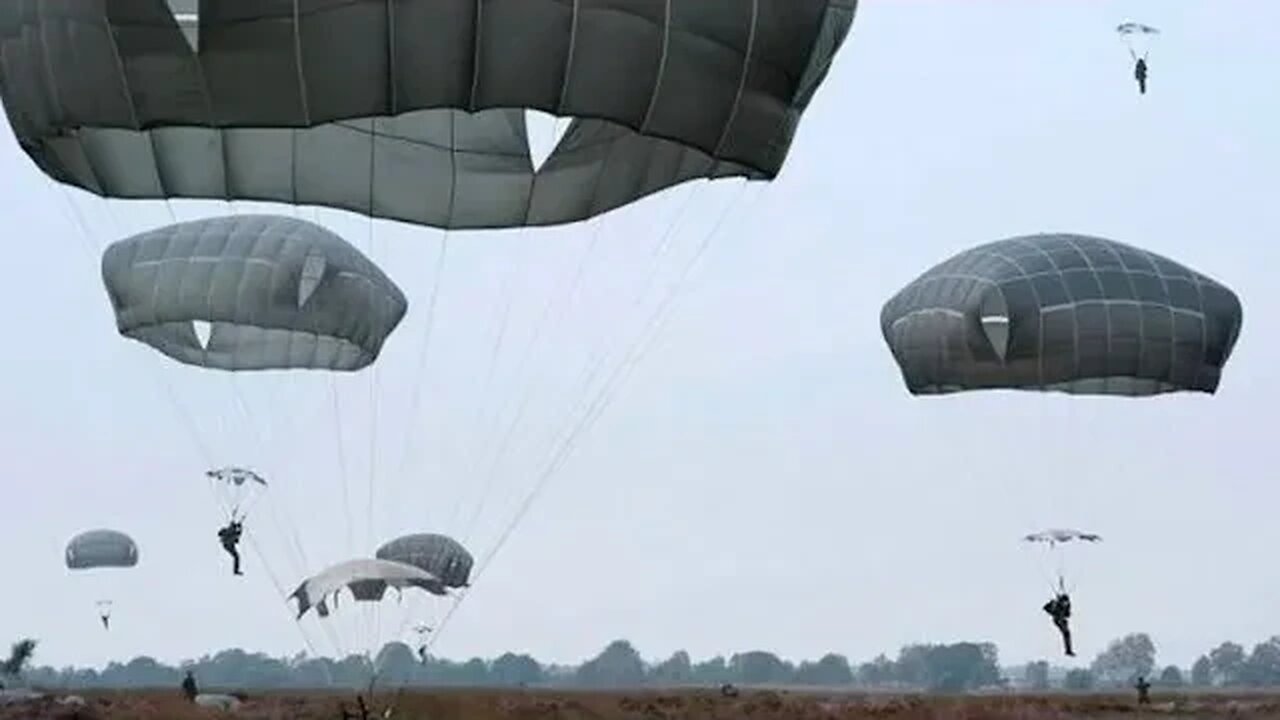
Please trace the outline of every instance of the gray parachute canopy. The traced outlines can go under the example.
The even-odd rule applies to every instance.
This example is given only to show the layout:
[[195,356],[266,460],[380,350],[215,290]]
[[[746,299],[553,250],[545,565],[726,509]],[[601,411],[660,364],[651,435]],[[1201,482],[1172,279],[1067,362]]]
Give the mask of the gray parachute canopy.
[[132,538],[122,532],[108,529],[95,529],[78,534],[68,542],[65,552],[66,567],[75,570],[99,568],[125,568],[134,567],[138,561],[138,549]]
[[297,601],[297,617],[301,618],[314,606],[321,617],[328,617],[330,600],[336,604],[337,595],[346,587],[357,602],[375,602],[382,599],[389,586],[399,590],[410,587],[416,587],[436,595],[445,595],[446,591],[440,580],[433,575],[416,567],[402,563],[377,559],[358,558],[339,563],[302,582],[289,598]]
[[[104,253],[101,272],[122,335],[146,344],[183,363],[228,370],[299,369],[357,370],[371,363],[408,308],[402,291],[370,260],[338,236],[318,225],[291,217],[246,215],[212,218],[166,226],[113,243]],[[207,337],[202,338],[201,327],[208,327]]]
[[1219,283],[1164,257],[1111,240],[1074,234],[1043,234],[1002,240],[964,251],[929,270],[889,300],[881,311],[881,328],[911,394],[938,394],[992,388],[1048,390],[1079,394],[1146,396],[1175,391],[1214,392],[1241,328],[1242,308],[1236,294]]
[[474,564],[473,556],[457,541],[447,536],[431,533],[421,533],[403,536],[387,542],[376,551],[376,558],[409,564],[439,577],[446,587],[464,587],[468,585],[469,576]]
[[268,485],[265,479],[255,471],[244,468],[230,466],[206,471],[206,477],[215,480],[228,483],[238,487],[250,483],[255,483],[264,487]]
[[1028,534],[1023,537],[1024,542],[1043,543],[1052,546],[1057,544],[1076,541],[1081,542],[1098,542],[1102,540],[1101,535],[1081,531],[1076,529],[1054,528]]
[[[857,0],[345,0],[202,0],[195,20],[190,0],[43,1],[9,0],[0,4],[0,95],[19,143],[47,176],[103,196],[122,198],[239,198],[341,207],[367,215],[447,228],[506,227],[563,223],[588,218],[689,179],[731,176],[770,180],[780,171],[801,116],[852,25]],[[523,109],[576,118],[547,162],[535,172],[529,153]]]
[[1159,34],[1159,30],[1151,26],[1135,22],[1123,22],[1116,27],[1116,32],[1122,35],[1143,34]]

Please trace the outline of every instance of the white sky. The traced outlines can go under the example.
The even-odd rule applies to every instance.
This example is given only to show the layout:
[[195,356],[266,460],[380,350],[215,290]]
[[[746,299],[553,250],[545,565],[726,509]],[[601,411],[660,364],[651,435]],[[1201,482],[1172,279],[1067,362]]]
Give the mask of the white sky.
[[[254,465],[274,480],[270,500],[248,520],[282,586],[402,532],[437,529],[464,535],[483,556],[540,471],[573,402],[591,399],[582,371],[603,348],[625,349],[722,213],[730,213],[680,295],[663,333],[452,619],[436,650],[451,657],[525,650],[546,661],[577,661],[621,636],[655,659],[683,647],[696,657],[763,647],[795,660],[837,650],[859,660],[915,641],[994,640],[1007,663],[1056,655],[1059,640],[1039,609],[1051,564],[1016,541],[1025,531],[1062,524],[1101,532],[1107,541],[1071,556],[1081,664],[1122,632],[1150,631],[1165,662],[1185,663],[1225,638],[1251,644],[1272,634],[1280,579],[1264,559],[1279,542],[1269,420],[1280,393],[1271,378],[1276,336],[1280,97],[1271,69],[1280,66],[1280,6],[1270,1],[865,0],[846,46],[803,122],[785,171],[774,184],[686,187],[605,218],[579,293],[522,354],[548,298],[560,298],[596,227],[450,237],[427,366],[419,365],[441,232],[302,209],[370,253],[409,295],[412,309],[372,371],[340,378],[272,373],[236,380],[176,364],[117,336],[96,266],[102,243],[172,221],[165,204],[107,202],[49,184],[8,136],[0,145],[0,216],[6,220],[10,272],[0,289],[10,340],[0,359],[0,417],[6,442],[4,545],[12,580],[0,595],[0,637],[38,636],[41,664],[98,663],[145,653],[169,661],[238,646],[285,656],[305,647],[258,556],[247,554],[247,578],[233,580],[213,534],[221,521],[200,475],[211,463]],[[1160,252],[1228,284],[1242,296],[1247,320],[1218,394],[1136,401],[996,393],[917,399],[907,394],[877,328],[880,304],[921,271],[962,248],[1011,235],[1053,230],[1099,234]],[[133,571],[90,577],[63,568],[62,547],[75,532],[100,525],[129,531],[140,543],[143,562]],[[1164,30],[1151,55],[1151,93],[1139,98],[1115,24],[1131,17]],[[487,470],[527,388],[533,391],[487,493]],[[98,628],[92,602],[106,592],[116,601],[112,632]],[[180,220],[227,211],[225,203],[172,203]],[[388,602],[381,639],[420,616]],[[375,636],[352,621],[340,627],[347,650]],[[687,197],[690,209],[664,253],[663,232]],[[316,651],[333,652],[329,636],[309,625]],[[368,477],[375,477],[375,513],[366,512]],[[657,289],[635,302],[653,273]],[[290,556],[294,533],[307,558]]]

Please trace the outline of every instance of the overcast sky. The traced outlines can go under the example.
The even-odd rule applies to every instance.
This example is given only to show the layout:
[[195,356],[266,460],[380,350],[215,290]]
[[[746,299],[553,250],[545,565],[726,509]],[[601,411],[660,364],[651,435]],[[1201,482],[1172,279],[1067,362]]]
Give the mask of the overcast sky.
[[[858,661],[915,641],[992,640],[1007,662],[1058,656],[1060,641],[1040,609],[1054,565],[1017,538],[1042,526],[1078,526],[1107,538],[1068,557],[1081,665],[1122,632],[1151,632],[1163,661],[1185,664],[1225,638],[1250,644],[1273,634],[1280,581],[1268,553],[1280,543],[1273,472],[1278,251],[1280,128],[1278,5],[1269,1],[864,0],[847,43],[804,120],[782,176],[772,184],[686,186],[585,226],[522,233],[444,234],[326,210],[274,208],[328,225],[369,253],[408,294],[412,308],[373,371],[343,376],[209,373],[177,364],[117,335],[96,265],[104,243],[178,219],[263,209],[242,203],[109,203],[47,182],[6,133],[0,149],[0,206],[9,252],[0,410],[6,453],[3,541],[10,580],[0,595],[0,638],[39,637],[41,664],[96,663],[145,653],[171,662],[236,645],[277,655],[359,649],[443,612],[388,600],[379,618],[348,611],[332,630],[294,624],[272,578],[288,593],[303,576],[405,532],[439,529],[460,536],[483,557],[554,456],[555,434],[569,431],[595,397],[609,402],[441,633],[435,651],[451,657],[525,650],[545,660],[573,662],[624,636],[652,659],[684,647],[696,658],[763,647],[795,660],[837,650]],[[1040,230],[1099,234],[1162,253],[1231,286],[1243,299],[1246,323],[1217,395],[1130,400],[1001,393],[911,398],[877,328],[880,304],[927,267],[970,245]],[[274,483],[247,521],[261,555],[248,549],[245,578],[233,578],[214,534],[222,518],[201,475],[211,464],[256,466]],[[75,532],[98,526],[127,530],[142,547],[139,567],[115,573],[69,573],[62,548]],[[1163,29],[1151,55],[1150,94],[1139,98],[1116,24],[1129,18]],[[653,312],[666,319],[656,343],[636,346]],[[93,602],[114,599],[112,631],[98,627]],[[447,245],[433,322],[429,302],[442,241]],[[601,383],[616,368],[627,383],[614,393]],[[640,363],[619,360],[638,346]]]

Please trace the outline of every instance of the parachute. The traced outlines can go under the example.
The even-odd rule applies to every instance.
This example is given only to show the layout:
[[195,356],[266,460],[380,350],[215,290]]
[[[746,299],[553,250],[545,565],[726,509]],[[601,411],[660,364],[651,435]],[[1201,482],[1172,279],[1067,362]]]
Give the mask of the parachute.
[[1135,60],[1148,57],[1151,42],[1160,31],[1151,26],[1135,22],[1123,22],[1116,27],[1116,31],[1129,50],[1131,57]]
[[[629,0],[575,3],[365,0],[299,5],[231,0],[115,0],[109,3],[0,4],[1,98],[20,145],[54,190],[62,193],[82,234],[107,248],[100,265],[121,334],[154,351],[129,361],[147,364],[200,454],[198,468],[252,467],[272,484],[211,482],[216,492],[249,490],[262,503],[244,537],[264,565],[295,581],[340,558],[373,556],[378,542],[427,527],[463,548],[438,581],[452,612],[653,346],[688,279],[746,194],[780,174],[800,122],[852,26],[856,0],[790,0],[782,13],[768,3]],[[358,603],[361,623],[330,616],[324,628],[339,651],[380,645],[383,603]],[[543,113],[564,133],[540,161],[535,146]],[[167,213],[166,228],[140,219],[148,206]],[[123,227],[119,205],[130,205],[139,227]],[[404,296],[423,297],[410,322]],[[301,523],[290,517],[289,507],[307,508]],[[283,599],[288,589],[268,570]]]
[[244,486],[248,483],[255,483],[263,487],[267,486],[266,480],[252,470],[235,467],[228,467],[207,471],[206,475],[211,479],[239,487]]
[[[851,26],[857,0],[788,0],[786,11],[762,11],[756,3],[631,0],[597,4],[466,2],[399,3],[371,0],[311,5],[304,13],[267,3],[224,0],[199,3],[197,49],[188,42],[172,10],[190,30],[190,0],[44,4],[38,13],[17,2],[0,7],[0,37],[8,38],[0,91],[20,145],[50,178],[109,198],[237,198],[342,208],[366,215],[444,228],[484,228],[555,224],[583,220],[692,179],[735,177],[773,179],[784,163],[796,126]],[[576,118],[551,156],[535,170],[528,149],[525,108]]]
[[115,313],[119,332],[184,363],[228,370],[297,369],[357,370],[370,364],[408,309],[402,291],[369,260],[335,234],[315,224],[294,218],[256,215],[204,219],[167,226],[112,243],[102,257],[102,276]]
[[984,389],[1055,391],[1073,394],[1143,397],[1180,391],[1214,393],[1242,326],[1242,308],[1236,295],[1222,284],[1159,255],[1107,239],[1073,234],[1040,234],[997,241],[962,252],[927,271],[890,299],[881,312],[882,333],[912,394],[941,394]]
[[228,521],[243,517],[248,512],[249,506],[268,486],[267,481],[255,471],[238,467],[225,467],[206,471],[206,477],[210,481],[214,494],[225,513]]
[[131,568],[137,566],[139,553],[137,546],[133,539],[123,532],[107,529],[96,529],[83,532],[73,537],[68,543],[65,550],[65,565],[69,570],[99,576],[92,578],[96,597],[95,602],[103,628],[109,628],[113,602],[111,597],[114,584],[111,577],[102,577],[95,571]]
[[382,600],[388,587],[401,591],[406,588],[419,588],[433,594],[442,595],[448,592],[438,578],[423,570],[403,563],[374,559],[353,559],[329,567],[318,574],[303,581],[290,596],[297,602],[297,617],[302,619],[313,606],[320,617],[329,617],[331,604],[336,608],[338,596],[345,588],[356,602],[376,602]]
[[[417,533],[399,537],[384,543],[375,553],[376,558],[410,565],[426,572],[439,579],[442,586],[449,589],[467,589],[470,585],[470,578],[475,562],[471,553],[458,541],[445,535],[433,533]],[[424,647],[431,628],[442,625],[453,605],[444,600],[447,596],[435,595],[416,595],[405,600],[406,609],[402,616],[402,625],[407,625],[413,620],[417,621],[412,628],[416,641],[415,647]],[[397,628],[396,635],[404,636],[403,630]]]
[[1100,535],[1069,529],[1049,529],[1024,536],[1024,541],[1035,543],[1045,543],[1052,547],[1058,544],[1075,541],[1090,542],[1098,542],[1102,539]]
[[1055,563],[1054,573],[1056,581],[1053,592],[1067,592],[1065,560],[1060,547],[1065,544],[1076,543],[1096,543],[1102,540],[1100,535],[1073,529],[1062,529],[1054,528],[1028,534],[1023,537],[1023,542],[1043,545],[1048,549],[1051,558]]
[[138,559],[138,550],[134,541],[127,534],[114,530],[101,529],[87,531],[77,535],[68,542],[65,553],[67,569],[84,570],[98,568],[130,568],[136,566]]
[[443,535],[428,533],[422,533],[400,537],[385,543],[376,552],[376,558],[404,563],[417,567],[436,576],[448,587],[466,587],[474,562],[472,555],[455,540]]

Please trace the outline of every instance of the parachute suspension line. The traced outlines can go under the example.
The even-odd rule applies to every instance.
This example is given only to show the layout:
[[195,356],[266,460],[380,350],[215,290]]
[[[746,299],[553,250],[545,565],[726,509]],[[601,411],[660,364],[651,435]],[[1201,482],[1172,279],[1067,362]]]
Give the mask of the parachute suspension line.
[[51,191],[54,184],[61,190],[60,196],[70,210],[73,220],[80,230],[81,244],[87,255],[91,269],[95,269],[98,264],[100,249],[94,239],[87,221],[71,196],[67,187],[50,179],[48,182]]
[[647,327],[647,336],[642,335],[631,348],[631,352],[614,369],[570,434],[564,441],[538,478],[534,488],[524,500],[515,518],[507,525],[495,546],[489,550],[479,564],[475,574],[476,579],[483,573],[550,480],[571,456],[580,437],[590,430],[595,421],[608,407],[616,396],[616,392],[629,378],[640,360],[646,355],[653,340],[657,338],[690,275],[742,197],[746,186],[744,181],[732,202],[728,203],[712,228],[703,238],[692,257],[685,264],[679,276],[650,317]]
[[[369,407],[370,419],[366,519],[366,551],[357,554],[363,556],[374,551],[374,514],[377,479],[377,384],[378,368],[376,362],[367,369],[370,373],[369,391]],[[373,607],[366,607],[362,613],[366,623],[365,640],[366,656],[377,634],[376,628],[380,619],[380,602],[369,604]]]
[[[379,478],[378,445],[380,382],[380,364],[375,362],[365,369],[369,374],[368,397],[369,410],[368,467],[366,518],[366,551],[357,554],[362,556],[373,552],[375,545],[375,503]],[[370,649],[378,637],[378,629],[381,623],[381,602],[366,609],[363,614],[369,627],[366,631],[365,647]],[[375,154],[373,144],[376,138],[376,120],[370,120],[371,133],[369,195],[370,208],[372,213],[374,184],[374,164]],[[369,261],[375,262],[376,248],[375,221],[371,214],[366,223],[366,242]]]
[[1056,595],[1064,577],[1062,561],[1056,542],[1050,541],[1047,548],[1048,558],[1047,566],[1042,571],[1046,573],[1047,577],[1045,579],[1049,587],[1052,594]]
[[[377,477],[377,445],[376,441],[378,421],[378,394],[379,364],[375,362],[368,367],[369,379],[368,395],[370,419],[368,474],[368,494],[366,526],[366,545],[372,548],[374,540],[373,520],[374,516],[375,488]],[[376,120],[370,120],[371,137],[369,201],[372,210],[373,190],[373,167],[374,159],[373,144],[376,133]],[[366,246],[370,261],[375,261],[375,242],[373,218],[369,216],[367,226]]]
[[[494,445],[492,438],[497,434],[502,406],[499,402],[490,402],[494,378],[503,347],[506,343],[510,313],[514,298],[515,279],[526,275],[521,269],[511,269],[505,277],[501,305],[501,316],[491,349],[485,380],[479,396],[475,416],[473,437],[478,439],[469,445],[469,452],[465,464],[464,476],[468,485],[482,474],[481,466],[486,464],[484,458],[488,457]],[[461,493],[454,495],[452,509],[447,527],[453,528],[466,503],[466,498]],[[473,515],[478,514],[491,487],[491,479],[486,479],[480,500],[476,501]],[[521,370],[521,366],[517,364],[516,369]],[[483,427],[486,431],[481,433]]]
[[[650,255],[654,259],[629,309],[632,312],[639,312],[654,285],[662,259],[671,246],[672,240],[685,215],[692,206],[694,200],[704,185],[699,184],[691,187],[676,211],[669,219],[663,232]],[[609,340],[603,336],[592,352],[592,360],[583,367],[579,380],[581,390],[570,397],[578,398],[565,409],[563,420],[555,425],[562,432],[571,425],[572,420],[586,403],[593,384],[609,364],[609,360],[617,354],[618,345],[607,346]],[[552,453],[556,443],[556,437],[548,438],[547,453]],[[632,342],[637,342],[635,335]]]
[[428,362],[439,296],[450,237],[450,230],[445,230],[441,238],[432,277],[432,284],[427,309],[427,315],[418,357],[417,367],[411,392],[406,425],[405,437],[402,449],[399,471],[402,476],[407,470],[414,433],[421,407],[421,398],[423,379]]
[[[289,512],[286,504],[273,502],[268,504],[270,517],[277,535],[282,539],[285,561],[291,565],[295,574],[299,576],[308,576],[311,565],[298,531],[296,523]],[[268,475],[272,477],[280,476],[275,471],[278,467],[267,439],[241,389],[240,384],[234,372],[228,372],[227,376],[233,402],[240,414],[244,427],[248,428],[251,437],[259,449],[260,457],[267,461],[269,469]],[[262,561],[264,566],[269,563]],[[230,433],[224,433],[225,438]]]
[[[262,457],[268,464],[266,473],[268,477],[279,477],[279,463],[273,449],[280,445],[273,432],[269,417],[260,425],[261,413],[255,413],[242,390],[237,374],[229,371],[228,376],[233,398],[247,426],[251,429],[259,447]],[[297,567],[305,570],[311,566],[297,532],[297,526],[290,513],[287,505],[281,505],[273,502],[269,504],[271,514],[281,537],[292,537]],[[251,502],[256,506],[256,500],[265,493],[254,493],[255,500]],[[285,519],[283,524],[280,519],[279,512],[283,512]],[[277,405],[273,400],[272,405]]]
[[[516,416],[508,426],[498,449],[491,458],[481,494],[473,507],[463,532],[464,544],[470,543],[483,508],[488,500],[503,462],[507,459],[511,445],[510,440],[523,417],[531,396],[531,384],[526,384],[526,391],[517,410]],[[683,201],[669,218],[657,246],[660,250],[650,255],[660,257],[692,203],[701,185],[693,185],[686,194]],[[580,288],[586,270],[588,257],[594,253],[602,234],[603,221],[597,221],[591,240],[577,268],[563,308],[566,312]],[[590,390],[592,382],[599,373],[605,355],[599,352],[606,341],[603,337],[596,345],[594,354],[597,358],[585,365],[578,383],[580,390],[573,396],[579,398],[579,406]],[[657,273],[656,259],[634,301],[633,310],[641,305]],[[571,423],[573,407],[568,407],[556,427],[565,428]],[[554,446],[555,436],[548,438],[548,450]],[[550,300],[546,309],[549,314]]]
[[[149,373],[160,386],[171,405],[175,410],[191,438],[201,454],[207,459],[212,457],[213,453],[198,431],[198,427],[191,415],[179,401],[173,388],[162,375],[153,371]],[[72,216],[78,227],[92,268],[96,271],[102,250],[101,243],[97,241],[82,213],[71,196],[67,187],[52,180],[48,180],[49,185],[56,185],[61,191],[61,196],[71,211]]]
[[[597,249],[602,234],[603,222],[598,218],[591,220],[593,230],[582,252],[569,283],[558,282],[555,287],[564,289],[563,294],[552,294],[547,298],[533,331],[516,365],[517,372],[527,368],[535,347],[541,338],[553,310],[558,304],[561,318],[580,289],[589,261]],[[515,384],[523,388],[514,416],[506,424],[492,452],[487,446],[482,456],[490,458],[484,489],[477,503],[476,515],[483,504],[483,498],[487,495],[501,461],[505,457],[516,429],[520,424],[533,394],[533,382],[522,381]],[[495,425],[505,413],[508,403],[504,401],[494,413]],[[459,496],[458,505],[462,502]]]
[[[570,276],[566,269],[554,286],[561,291],[549,294],[515,365],[515,379],[529,367],[529,362],[545,331],[554,310],[559,309],[561,318],[581,288],[588,264],[598,248],[604,224],[598,216],[590,220],[592,230]],[[516,382],[522,389],[515,416],[506,423],[493,454],[487,448],[479,456],[490,458],[487,485],[491,484],[499,463],[524,415],[532,395],[532,382]],[[444,615],[436,621],[431,635],[420,644],[429,650],[434,644],[439,631],[446,620],[466,596],[469,588],[463,588],[458,594],[451,597],[452,601]],[[510,404],[510,400],[504,400],[493,414],[493,425],[496,429]],[[407,613],[402,618],[395,636],[402,637],[411,621],[411,615]],[[455,503],[455,514],[463,499],[458,496]],[[480,501],[476,509],[484,506]],[[490,439],[497,434],[489,434]]]
[[[472,576],[471,586],[474,586],[500,551],[550,480],[571,455],[577,440],[608,407],[616,396],[616,392],[611,392],[626,382],[638,363],[620,364],[604,387],[598,392],[588,413],[581,418],[575,430],[560,447],[558,453],[539,476],[532,491],[524,499],[516,515],[504,528],[496,543],[482,558]],[[646,339],[651,342],[658,337],[682,288],[698,262],[704,255],[735,207],[745,194],[745,181],[734,199],[728,204],[709,233],[704,236],[694,255],[685,265],[682,272],[650,319],[652,331]],[[469,587],[460,590],[458,597],[438,624],[428,644],[428,648],[433,644],[468,594]],[[651,344],[636,354],[636,360],[643,359]]]
[[[255,534],[246,526],[243,536],[261,565],[266,571],[269,579],[279,596],[284,602],[284,609],[288,611],[308,650],[314,655],[318,654],[316,646],[302,625],[293,618],[288,603],[288,595],[269,561],[257,541]],[[198,446],[202,448],[206,465],[214,466],[214,458],[205,451],[202,443],[197,442]],[[215,504],[219,501],[216,491],[210,486],[210,493],[214,496]]]
[[[493,428],[497,422],[496,413],[485,411],[491,406],[490,399],[499,358],[506,341],[511,309],[514,299],[515,278],[522,277],[525,273],[520,269],[509,269],[504,277],[500,313],[490,350],[484,382],[477,397],[476,410],[474,414],[472,438],[477,438],[478,442],[469,443],[469,456],[464,465],[465,477],[468,481],[479,474],[479,467],[482,461],[482,445],[492,445],[483,441],[492,433],[481,434],[481,427]],[[451,515],[456,516],[462,501],[461,493],[454,496],[454,509]]]
[[[555,435],[548,438],[547,455],[554,456],[558,445],[564,441],[559,439],[573,434],[573,418],[580,417],[584,407],[588,407],[592,404],[589,399],[591,390],[602,372],[608,376],[610,359],[617,355],[618,345],[606,348],[608,338],[601,338],[592,352],[592,359],[583,367],[576,385],[581,389],[571,395],[570,403],[553,427],[560,428]],[[698,184],[691,187],[673,215],[669,219],[651,254],[653,261],[630,307],[633,312],[640,310],[653,287],[662,258],[670,247],[673,236],[702,186]],[[486,479],[485,497],[475,508],[465,534],[469,544],[481,509],[486,500],[499,464],[495,462],[490,477]],[[626,354],[630,354],[645,331],[641,330],[634,338]]]
[[[695,185],[687,192],[683,201],[668,223],[660,240],[651,254],[656,257],[664,255],[670,247],[675,235],[675,230],[691,206],[694,199],[702,185]],[[650,279],[656,272],[656,267],[651,268]]]
[[[745,182],[739,186],[739,191],[726,206],[709,233],[704,236],[692,257],[686,262],[677,279],[671,286],[650,317],[645,329],[628,351],[625,357],[614,369],[584,416],[579,429],[569,436],[551,461],[546,472],[549,477],[559,470],[571,455],[580,438],[612,402],[618,389],[625,384],[634,370],[646,356],[674,310],[675,304],[694,269],[710,247],[711,243],[744,195],[746,186]],[[537,492],[545,485],[545,480],[540,480]]]
[[[369,399],[370,407],[369,462],[369,479],[366,531],[366,543],[372,552],[374,538],[373,522],[374,514],[375,486],[377,478],[377,460],[378,394],[379,364],[375,362],[369,369],[370,373]],[[373,215],[374,208],[378,128],[377,118],[369,118],[369,153],[367,195],[368,213],[366,227],[366,242],[369,260],[375,263],[375,221]]]
[[342,505],[345,518],[346,542],[346,547],[349,554],[354,554],[354,535],[353,520],[351,514],[351,505],[349,481],[343,431],[342,432],[340,398],[335,377],[330,376],[329,381],[333,411],[333,425],[342,497]]
[[[695,194],[701,186],[695,186],[685,195],[685,200],[667,225],[650,255],[654,260],[631,306],[631,311],[638,311],[643,307],[645,298],[653,287],[658,274],[659,263],[671,247],[672,237],[676,234],[676,229],[692,204]],[[582,386],[579,405],[566,410],[567,418],[556,427],[567,428],[572,418],[580,413],[583,404],[596,378],[608,364],[609,359],[617,354],[618,346],[610,347],[605,351],[603,339],[595,350],[593,363],[585,367],[580,381]],[[632,341],[633,348],[645,331],[641,330]],[[632,351],[628,348],[627,355]]]

